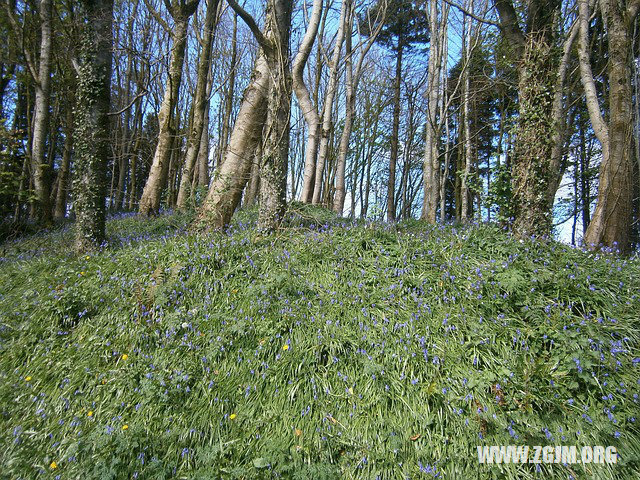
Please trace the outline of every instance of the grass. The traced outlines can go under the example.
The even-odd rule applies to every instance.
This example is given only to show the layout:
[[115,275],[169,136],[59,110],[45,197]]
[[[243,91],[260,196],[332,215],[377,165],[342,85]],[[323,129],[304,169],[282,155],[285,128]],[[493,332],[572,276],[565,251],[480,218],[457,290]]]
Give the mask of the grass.
[[[414,221],[391,226],[341,221],[328,212],[294,205],[283,230],[263,236],[254,229],[256,211],[242,211],[228,233],[194,234],[187,231],[189,215],[168,215],[149,220],[126,216],[109,221],[109,244],[96,254],[78,257],[70,253],[71,233],[65,229],[28,237],[3,245],[0,271],[0,478],[150,478],[306,478],[595,479],[640,478],[639,361],[640,261],[586,252],[553,243],[518,242],[493,226],[433,227]],[[476,445],[615,445],[621,457],[616,465],[479,465]]]

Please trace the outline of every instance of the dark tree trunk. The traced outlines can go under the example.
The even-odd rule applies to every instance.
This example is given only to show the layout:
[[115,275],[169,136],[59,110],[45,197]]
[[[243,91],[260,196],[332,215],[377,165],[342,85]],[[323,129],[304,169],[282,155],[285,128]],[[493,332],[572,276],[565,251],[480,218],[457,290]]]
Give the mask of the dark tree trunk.
[[396,169],[399,146],[399,130],[401,101],[401,87],[402,67],[403,45],[401,40],[398,40],[394,85],[393,110],[393,119],[390,150],[388,188],[387,189],[387,222],[394,222],[396,219],[395,184],[396,182]]
[[84,19],[81,35],[78,80],[76,120],[74,198],[74,206],[76,218],[75,250],[80,252],[96,248],[102,243],[105,237],[105,203],[106,187],[105,182],[107,163],[110,150],[109,120],[111,75],[112,67],[112,34],[113,0],[85,0],[80,3]]

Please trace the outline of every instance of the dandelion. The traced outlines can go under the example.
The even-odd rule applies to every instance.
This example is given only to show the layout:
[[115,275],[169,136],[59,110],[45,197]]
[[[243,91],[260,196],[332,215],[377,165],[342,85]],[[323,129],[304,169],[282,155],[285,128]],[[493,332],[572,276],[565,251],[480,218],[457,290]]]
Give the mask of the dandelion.
[[92,417],[93,415],[93,411],[89,411],[87,414],[88,417]]
[[32,378],[31,376],[27,376],[25,379],[25,381],[29,382],[30,380],[31,382]]
[[283,351],[287,351],[289,349],[289,345],[288,344],[284,344],[286,345],[283,345],[282,349]]
[[55,461],[52,461],[50,465],[50,467],[52,470],[56,469],[58,465],[57,464]]
[[122,429],[123,431],[128,429],[130,427],[126,424],[122,426]]
[[126,360],[128,359],[128,355],[127,354],[123,354],[121,358],[123,359],[121,360]]
[[237,416],[237,414],[236,413],[232,413],[229,417],[230,420],[234,420]]

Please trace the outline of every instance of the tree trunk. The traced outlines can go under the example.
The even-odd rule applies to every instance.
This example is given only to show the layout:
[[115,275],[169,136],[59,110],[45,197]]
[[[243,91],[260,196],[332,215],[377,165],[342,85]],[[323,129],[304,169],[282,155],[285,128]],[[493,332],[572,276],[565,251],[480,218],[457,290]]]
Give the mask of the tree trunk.
[[[423,165],[423,177],[424,191],[421,218],[430,223],[435,223],[437,210],[440,168],[438,143],[439,133],[437,116],[438,112],[438,107],[441,101],[440,70],[442,62],[442,46],[446,40],[439,35],[442,23],[438,22],[438,9],[437,0],[430,0],[429,9],[429,22],[431,34],[430,56],[428,62],[428,103],[425,144],[425,155]],[[446,16],[443,21],[446,23]]]
[[304,68],[308,59],[316,37],[321,17],[323,0],[314,0],[313,8],[307,29],[293,63],[292,72],[293,88],[301,110],[308,127],[308,137],[305,150],[305,158],[303,180],[303,188],[301,198],[302,202],[311,202],[313,197],[314,177],[319,136],[320,117],[316,106],[311,100],[309,91],[304,81]]
[[177,128],[174,111],[176,106],[181,82],[187,37],[188,23],[198,4],[198,0],[192,0],[187,3],[174,1],[169,9],[175,23],[171,32],[172,49],[167,83],[165,87],[164,95],[158,117],[159,130],[158,135],[158,142],[149,174],[140,202],[139,212],[144,215],[153,215],[158,213],[162,191],[167,182],[168,166],[170,160],[173,141]]
[[76,219],[75,250],[81,252],[99,247],[105,237],[105,180],[107,163],[110,152],[109,118],[112,63],[112,36],[113,0],[85,0],[80,3],[84,19],[81,37],[77,95],[75,152],[74,205]]
[[[205,120],[203,128],[200,146],[198,153],[198,187],[208,188],[210,181],[209,170],[209,154],[210,150],[209,145],[209,108],[206,108],[205,113]],[[209,106],[207,101],[207,107]]]
[[250,172],[250,176],[249,183],[246,189],[244,200],[243,202],[245,206],[251,206],[255,204],[259,193],[260,183],[260,164],[262,157],[262,150],[260,142],[256,149]]
[[[461,179],[461,221],[466,224],[472,214],[472,209],[471,194],[469,190],[469,181],[471,173],[471,168],[474,160],[473,145],[471,134],[470,98],[471,94],[470,73],[471,67],[470,63],[472,50],[471,39],[471,18],[465,18],[465,46],[464,50],[465,60],[465,67],[463,73],[463,126],[462,130],[464,138],[464,170]],[[473,13],[473,0],[469,2],[470,9]]]
[[261,162],[260,175],[260,201],[258,223],[258,229],[267,233],[277,229],[284,215],[286,208],[286,185],[288,166],[290,111],[292,90],[291,67],[289,61],[289,46],[293,0],[272,0],[267,4],[266,37],[273,46],[266,52],[272,81],[269,91],[268,108],[264,137],[264,145]]
[[35,78],[35,108],[33,116],[33,131],[31,151],[32,157],[31,168],[34,184],[36,200],[36,214],[39,221],[44,225],[51,224],[52,214],[50,200],[51,178],[51,169],[45,157],[46,139],[49,126],[49,119],[52,49],[52,0],[41,0],[39,13],[41,25],[40,51],[38,72]]
[[584,239],[586,245],[593,247],[604,246],[618,249],[622,252],[629,252],[633,205],[633,192],[632,127],[633,123],[631,78],[629,62],[631,47],[631,27],[637,16],[639,1],[630,1],[626,11],[616,2],[608,0],[603,3],[608,37],[609,55],[608,69],[609,89],[609,124],[604,123],[596,94],[588,56],[588,29],[589,9],[588,0],[579,0],[581,26],[579,55],[581,76],[587,100],[587,106],[594,131],[602,146],[603,157],[599,174],[599,183],[597,204]]
[[567,142],[570,137],[570,128],[566,118],[567,108],[564,104],[565,92],[565,81],[575,41],[578,36],[578,24],[576,23],[571,29],[568,37],[565,41],[563,47],[563,54],[560,61],[557,74],[552,111],[552,119],[554,127],[552,135],[551,167],[551,175],[547,200],[550,211],[553,207],[556,194],[564,173],[561,169],[561,159],[565,155],[567,148]]
[[204,25],[205,36],[198,66],[196,90],[193,102],[194,106],[193,124],[187,142],[187,149],[176,205],[179,210],[186,207],[189,196],[193,170],[197,160],[205,124],[206,109],[209,105],[209,100],[207,96],[207,86],[211,64],[211,53],[214,36],[215,25],[218,11],[218,0],[208,0],[207,5],[207,10]]
[[[346,49],[345,53],[346,69],[346,81],[347,99],[345,110],[345,122],[340,141],[338,152],[336,178],[336,186],[335,197],[333,203],[333,210],[337,213],[343,215],[345,196],[345,176],[346,162],[349,149],[349,144],[355,115],[356,99],[356,95],[359,83],[363,73],[364,59],[375,41],[382,27],[382,23],[370,36],[366,44],[361,47],[359,58],[354,73],[353,68],[352,53],[352,41],[351,36],[353,25],[356,15],[354,10],[355,4],[350,1],[349,4],[350,8],[347,21],[348,29],[346,33]],[[352,205],[355,200],[352,197]]]
[[402,59],[404,47],[401,39],[398,39],[398,43],[396,51],[396,61],[394,85],[393,108],[393,118],[391,138],[389,166],[389,175],[387,189],[387,221],[392,222],[396,221],[395,200],[396,168],[399,148],[399,125],[400,121],[401,95]]
[[548,204],[549,185],[553,174],[551,170],[552,145],[552,133],[554,129],[552,118],[552,103],[555,84],[554,74],[556,71],[553,51],[554,47],[542,39],[531,38],[526,44],[524,56],[519,67],[519,115],[514,158],[512,164],[512,184],[514,211],[513,231],[520,237],[543,237],[551,234],[552,214]]
[[349,147],[349,141],[355,113],[355,96],[352,54],[352,43],[351,34],[353,13],[351,10],[347,22],[349,28],[346,37],[345,55],[346,67],[346,94],[345,121],[338,149],[338,154],[336,171],[335,196],[333,203],[333,211],[342,217],[343,214],[345,197],[346,193],[345,177],[346,163]]
[[140,144],[142,139],[143,121],[142,105],[139,101],[136,111],[136,115],[134,120],[136,125],[135,129],[138,133],[135,137],[135,141],[131,152],[130,167],[129,195],[128,202],[128,210],[133,211],[137,200],[137,189],[138,191],[137,177],[138,159],[140,151]]
[[64,219],[66,215],[68,195],[68,190],[70,166],[70,162],[72,155],[73,146],[74,124],[73,110],[70,106],[67,110],[65,129],[65,138],[62,161],[58,175],[58,184],[55,205],[54,218],[58,220]]
[[343,0],[342,5],[336,40],[329,68],[329,79],[323,106],[323,114],[320,139],[316,164],[312,202],[315,206],[321,202],[325,166],[329,151],[329,142],[332,131],[332,117],[334,100],[337,90],[338,70],[341,50],[345,35],[346,22],[349,0]]
[[514,157],[511,162],[512,181],[513,231],[519,237],[544,237],[551,233],[552,213],[548,203],[549,186],[553,176],[551,161],[552,153],[552,138],[555,126],[553,120],[553,103],[556,81],[558,57],[554,43],[556,21],[560,5],[559,0],[531,0],[527,9],[526,30],[522,31],[512,0],[494,0],[500,19],[502,33],[510,45],[512,58],[517,62],[518,73],[519,113]]
[[208,228],[221,229],[227,226],[241,198],[242,192],[246,183],[256,148],[262,137],[262,133],[267,114],[267,95],[270,87],[271,79],[269,68],[264,53],[260,52],[257,58],[251,81],[243,94],[243,99],[231,135],[224,161],[215,171],[208,193],[199,215],[197,223]]

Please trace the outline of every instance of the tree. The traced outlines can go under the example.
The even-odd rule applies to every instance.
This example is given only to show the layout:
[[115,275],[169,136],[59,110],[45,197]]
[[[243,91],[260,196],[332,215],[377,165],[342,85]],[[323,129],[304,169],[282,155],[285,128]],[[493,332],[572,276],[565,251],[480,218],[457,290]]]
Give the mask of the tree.
[[429,53],[427,82],[428,86],[428,108],[425,132],[425,153],[423,165],[423,179],[424,189],[422,213],[421,217],[431,223],[435,223],[438,197],[440,167],[438,141],[440,137],[442,121],[438,122],[438,111],[443,101],[442,97],[443,89],[441,85],[441,78],[443,71],[446,71],[447,33],[448,7],[441,8],[441,13],[439,17],[438,0],[429,0],[429,6],[430,48]]
[[338,72],[342,46],[344,42],[347,23],[351,0],[343,0],[342,3],[336,38],[333,51],[329,65],[329,78],[324,100],[322,115],[318,150],[315,168],[312,202],[315,205],[321,203],[323,191],[323,184],[325,169],[329,152],[329,142],[333,128],[332,117],[334,105],[334,100],[337,92],[338,84]]
[[229,4],[250,28],[260,47],[250,84],[246,88],[222,164],[217,169],[197,221],[208,228],[225,228],[239,203],[250,173],[254,154],[259,143],[264,139],[262,157],[260,164],[260,211],[258,225],[263,231],[270,231],[277,227],[284,212],[285,204],[287,161],[289,142],[289,119],[291,96],[291,75],[289,63],[288,45],[291,25],[292,0],[268,0],[264,32],[260,30],[253,18],[233,0],[228,0]]
[[[35,108],[32,122],[33,126],[30,151],[31,157],[31,168],[35,190],[36,214],[41,224],[48,225],[52,219],[51,198],[50,200],[51,180],[50,162],[46,159],[46,140],[49,129],[50,109],[50,97],[53,41],[52,22],[53,0],[40,0],[38,11],[40,27],[40,44],[38,54],[27,49],[23,40],[25,27],[20,27],[11,6],[11,2],[5,2],[5,9],[14,33],[21,45],[28,72],[32,78],[35,90]],[[34,61],[37,55],[39,62]]]
[[580,73],[592,127],[602,147],[603,158],[600,168],[597,205],[584,237],[585,244],[593,247],[602,245],[619,249],[624,252],[629,251],[633,206],[633,187],[632,130],[633,126],[631,76],[629,61],[631,49],[632,29],[640,7],[640,0],[631,0],[624,2],[605,0],[601,3],[601,7],[608,39],[608,49],[609,59],[607,68],[609,89],[608,101],[609,105],[608,123],[602,116],[589,57],[589,26],[590,10],[588,0],[579,0],[579,20],[580,26],[579,53]]
[[189,195],[194,167],[197,160],[207,116],[205,111],[209,106],[209,101],[207,95],[207,86],[211,64],[211,53],[214,36],[216,19],[218,14],[218,6],[219,0],[207,0],[205,21],[203,27],[205,33],[198,66],[196,90],[193,102],[193,120],[187,143],[187,151],[176,204],[178,209],[184,209]]
[[[175,111],[178,100],[178,94],[181,83],[189,20],[196,10],[200,0],[165,0],[166,6],[174,22],[171,32],[172,49],[168,77],[160,110],[158,114],[159,126],[158,142],[150,172],[140,201],[139,210],[141,214],[148,215],[156,214],[159,210],[162,191],[166,183],[174,138],[177,128],[175,117]],[[156,11],[155,15],[159,22],[165,23]],[[152,9],[151,5],[146,1],[148,8]],[[165,24],[166,30],[170,28]]]
[[554,124],[553,113],[553,102],[558,61],[556,50],[556,31],[555,22],[559,14],[560,0],[531,0],[528,5],[524,29],[522,28],[512,0],[494,0],[500,19],[500,27],[511,47],[511,56],[517,65],[518,79],[519,112],[514,155],[512,162],[512,182],[514,219],[512,228],[517,236],[545,236],[550,234],[552,222],[551,210],[548,204],[549,184],[553,175],[551,168]]
[[423,8],[419,8],[416,1],[410,0],[379,0],[372,8],[374,10],[384,8],[386,3],[387,13],[383,21],[383,26],[378,36],[378,42],[392,50],[396,56],[395,73],[393,83],[393,115],[389,164],[389,174],[387,186],[387,220],[391,222],[396,220],[395,201],[396,167],[398,158],[400,114],[401,106],[400,89],[402,76],[403,54],[416,43],[425,43],[429,41],[428,33],[429,26],[426,14]]
[[309,90],[304,81],[304,69],[315,41],[321,18],[323,2],[322,0],[314,0],[311,16],[303,39],[293,62],[292,71],[292,85],[301,110],[308,127],[308,137],[305,152],[305,164],[302,197],[302,202],[311,202],[313,197],[314,181],[317,150],[319,138],[320,118],[317,108],[312,102]]
[[75,250],[81,252],[95,248],[101,244],[105,236],[105,207],[106,187],[105,180],[107,163],[110,150],[109,119],[111,77],[112,69],[112,34],[113,0],[84,0],[79,4],[80,26],[80,45],[77,66],[78,81],[76,114],[75,145],[74,207],[76,216]]
[[[346,65],[346,94],[345,121],[339,144],[336,171],[336,180],[335,195],[333,203],[333,209],[339,216],[343,214],[346,191],[345,178],[346,162],[349,149],[350,137],[355,115],[356,97],[358,86],[363,74],[364,61],[370,49],[377,38],[383,26],[382,18],[386,13],[386,7],[377,12],[380,18],[368,18],[367,30],[370,34],[368,40],[358,45],[356,49],[360,52],[357,61],[355,71],[353,67],[352,31],[355,18],[355,4],[351,4],[352,9],[347,20],[348,30],[346,34],[346,49],[345,53]],[[377,28],[371,28],[371,24],[376,24]]]

